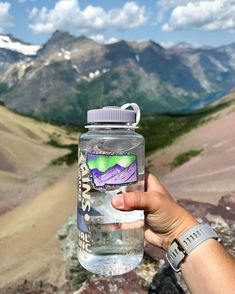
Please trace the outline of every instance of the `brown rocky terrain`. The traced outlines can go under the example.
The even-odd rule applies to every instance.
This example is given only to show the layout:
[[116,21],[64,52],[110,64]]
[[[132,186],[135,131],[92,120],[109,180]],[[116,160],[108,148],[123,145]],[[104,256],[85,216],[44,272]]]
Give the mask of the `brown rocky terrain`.
[[[235,117],[234,104],[211,117],[208,122],[202,125],[188,133],[180,137],[170,146],[154,153],[149,157],[148,162],[151,162],[150,171],[158,176],[167,187],[172,194],[178,199],[185,198],[212,203],[216,203],[222,195],[235,190],[234,171],[235,173]],[[200,154],[177,168],[171,170],[171,164],[178,155],[191,150],[203,150]],[[234,92],[232,95],[234,100]]]
[[55,142],[59,145],[65,146],[77,142],[77,134],[70,134],[64,129],[48,124],[36,121],[30,118],[24,117],[10,111],[4,107],[0,106],[0,135],[1,139],[0,152],[0,215],[16,207],[23,202],[33,198],[57,180],[63,172],[67,173],[69,167],[52,165],[53,160],[68,153],[70,151],[66,148],[57,148],[49,142]]
[[77,141],[77,134],[69,133],[64,129],[15,114],[4,107],[0,107],[0,134],[1,138],[0,153],[0,266],[0,288],[7,285],[13,285],[21,279],[40,279],[58,284],[64,283],[64,263],[59,248],[56,236],[56,232],[66,220],[75,207],[76,191],[76,166],[56,165],[51,163],[57,158],[63,156],[70,151],[66,148],[59,148],[49,143],[55,141],[59,145],[64,146],[72,144]]

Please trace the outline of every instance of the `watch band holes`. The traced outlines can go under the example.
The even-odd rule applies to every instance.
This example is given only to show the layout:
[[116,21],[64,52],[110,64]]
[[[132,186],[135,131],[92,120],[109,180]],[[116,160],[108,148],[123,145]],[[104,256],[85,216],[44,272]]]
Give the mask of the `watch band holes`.
[[198,236],[201,236],[201,233],[198,229],[196,232]]
[[194,241],[194,239],[193,235],[190,235],[189,238],[191,239],[190,242]]

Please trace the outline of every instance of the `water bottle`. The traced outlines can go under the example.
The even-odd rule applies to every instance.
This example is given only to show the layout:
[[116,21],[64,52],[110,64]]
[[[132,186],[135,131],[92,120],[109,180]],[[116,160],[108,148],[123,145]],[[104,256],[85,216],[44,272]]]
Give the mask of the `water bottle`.
[[129,212],[125,211],[120,211],[114,208],[111,203],[112,197],[125,192],[136,191],[144,191],[144,137],[135,131],[140,118],[140,111],[138,105],[134,103],[128,103],[120,107],[114,106],[107,106],[100,109],[89,110],[87,114],[88,131],[80,136],[79,142],[78,165],[78,194],[77,223],[78,231],[77,248],[78,258],[81,265],[90,272],[102,275],[121,275],[134,269],[141,261],[143,256],[144,240],[143,236],[144,216],[143,211],[137,210]]

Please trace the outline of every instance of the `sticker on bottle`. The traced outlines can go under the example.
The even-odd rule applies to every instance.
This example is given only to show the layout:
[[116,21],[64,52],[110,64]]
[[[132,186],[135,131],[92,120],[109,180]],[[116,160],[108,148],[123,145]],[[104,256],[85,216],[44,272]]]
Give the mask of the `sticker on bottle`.
[[107,185],[112,185],[129,184],[137,182],[138,178],[137,160],[137,156],[134,154],[129,154],[121,155],[117,154],[113,155],[107,154],[101,154],[87,153],[86,161],[88,167],[90,171],[93,182],[96,187],[104,187]]

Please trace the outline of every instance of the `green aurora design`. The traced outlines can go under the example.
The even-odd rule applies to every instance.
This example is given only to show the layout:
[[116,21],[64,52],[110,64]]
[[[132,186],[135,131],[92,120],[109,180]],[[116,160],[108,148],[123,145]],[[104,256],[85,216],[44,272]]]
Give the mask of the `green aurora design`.
[[131,163],[135,161],[136,159],[136,155],[100,155],[100,154],[96,156],[94,154],[94,158],[90,159],[88,158],[87,163],[90,170],[97,168],[100,172],[104,172],[117,164],[124,168],[125,168],[131,165]]

